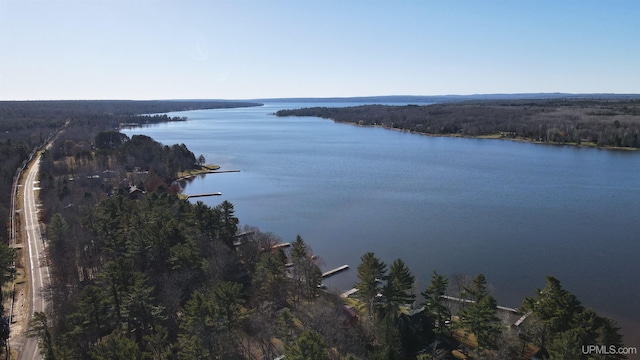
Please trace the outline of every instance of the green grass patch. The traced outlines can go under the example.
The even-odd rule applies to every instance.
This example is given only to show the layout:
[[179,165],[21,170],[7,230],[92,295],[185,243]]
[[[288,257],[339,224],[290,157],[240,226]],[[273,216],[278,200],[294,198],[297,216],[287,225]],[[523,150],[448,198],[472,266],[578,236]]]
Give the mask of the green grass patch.
[[202,174],[206,174],[216,170],[217,170],[221,169],[219,165],[211,164],[205,164],[207,165],[203,165],[196,167],[196,168],[181,172],[178,172],[177,175],[180,179],[194,176]]

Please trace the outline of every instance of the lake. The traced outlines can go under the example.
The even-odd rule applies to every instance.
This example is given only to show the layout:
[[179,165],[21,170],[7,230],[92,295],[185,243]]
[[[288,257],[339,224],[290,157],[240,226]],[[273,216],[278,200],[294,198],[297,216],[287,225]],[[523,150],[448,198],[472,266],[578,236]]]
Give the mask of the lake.
[[535,289],[544,287],[546,275],[555,276],[588,307],[617,320],[623,328],[628,346],[640,346],[640,162],[640,152],[606,150],[508,141],[426,136],[384,129],[359,127],[311,117],[277,117],[271,114],[280,109],[314,106],[344,106],[356,104],[273,103],[260,107],[189,111],[169,115],[187,116],[189,121],[162,124],[123,131],[126,135],[145,134],[165,144],[184,143],[198,156],[202,153],[208,162],[221,165],[223,170],[240,169],[238,173],[211,174],[197,178],[187,184],[184,191],[188,194],[222,192],[222,197],[197,198],[213,207],[225,199],[233,203],[240,222],[279,235],[284,242],[292,242],[299,233],[321,258],[323,270],[349,263],[353,269],[327,280],[326,284],[337,291],[351,288],[356,279],[356,270],[362,254],[370,250],[389,265],[395,258],[402,258],[419,280],[418,292],[428,287],[433,269],[449,276],[462,273],[472,276],[482,272],[491,284],[499,305],[519,307],[524,296],[533,296]]

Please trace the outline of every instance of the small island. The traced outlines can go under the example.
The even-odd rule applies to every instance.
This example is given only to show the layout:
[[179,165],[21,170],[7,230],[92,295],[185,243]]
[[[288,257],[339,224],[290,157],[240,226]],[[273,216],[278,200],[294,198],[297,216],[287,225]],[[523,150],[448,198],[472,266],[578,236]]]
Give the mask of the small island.
[[311,116],[331,119],[337,122],[354,124],[362,126],[374,126],[428,135],[504,139],[527,141],[536,143],[559,144],[633,150],[640,148],[640,99],[628,98],[587,99],[575,98],[557,99],[503,100],[470,101],[427,105],[407,105],[399,106],[377,105],[367,105],[348,107],[317,107],[277,111],[276,116]]

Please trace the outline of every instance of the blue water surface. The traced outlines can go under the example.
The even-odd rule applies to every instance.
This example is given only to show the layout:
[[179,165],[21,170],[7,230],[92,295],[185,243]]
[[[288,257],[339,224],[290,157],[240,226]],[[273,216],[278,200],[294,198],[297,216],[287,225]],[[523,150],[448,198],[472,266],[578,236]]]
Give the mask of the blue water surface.
[[184,143],[197,155],[203,154],[209,163],[220,164],[224,170],[239,169],[239,173],[214,174],[198,177],[186,185],[185,193],[222,192],[223,196],[197,199],[213,206],[224,200],[232,201],[241,222],[279,235],[283,241],[292,241],[299,233],[322,259],[324,270],[348,263],[353,269],[326,281],[335,290],[348,289],[353,285],[361,255],[370,250],[387,263],[402,257],[419,281],[417,293],[428,286],[433,269],[445,275],[483,273],[492,285],[494,294],[502,306],[519,307],[524,296],[533,296],[535,289],[543,287],[547,275],[554,275],[587,306],[615,319],[623,326],[629,344],[640,345],[640,284],[640,152],[618,151],[506,141],[427,136],[376,128],[359,127],[311,117],[278,117],[271,115],[279,109],[313,106],[341,106],[354,104],[268,103],[261,107],[193,111],[170,114],[189,117],[187,121],[126,130],[126,135],[145,134],[165,144]]

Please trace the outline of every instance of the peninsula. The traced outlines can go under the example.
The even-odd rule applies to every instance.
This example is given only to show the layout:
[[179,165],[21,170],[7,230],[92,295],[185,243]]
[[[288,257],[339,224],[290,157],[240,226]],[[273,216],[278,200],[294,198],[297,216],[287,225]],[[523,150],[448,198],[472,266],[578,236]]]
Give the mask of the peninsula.
[[313,116],[364,126],[374,126],[436,136],[453,136],[521,140],[539,143],[560,144],[637,150],[640,146],[640,98],[581,98],[467,101],[426,105],[406,105],[400,106],[378,105],[367,105],[347,107],[317,107],[277,111],[276,116]]

